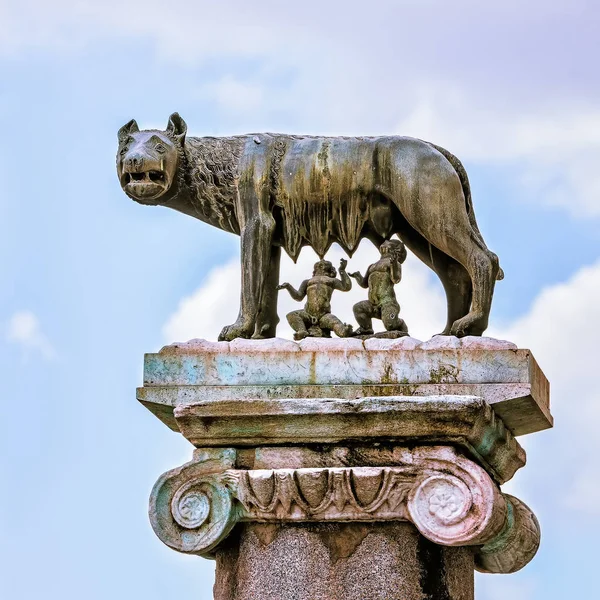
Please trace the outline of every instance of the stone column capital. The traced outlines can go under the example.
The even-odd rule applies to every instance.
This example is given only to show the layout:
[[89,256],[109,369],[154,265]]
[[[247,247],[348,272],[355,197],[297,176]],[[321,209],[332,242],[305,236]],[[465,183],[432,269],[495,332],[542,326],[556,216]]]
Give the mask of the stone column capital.
[[151,522],[158,537],[171,548],[185,553],[209,556],[238,522],[282,523],[305,522],[361,522],[410,521],[429,541],[446,546],[476,546],[476,563],[480,570],[490,572],[511,572],[524,566],[533,556],[539,544],[539,528],[531,511],[517,499],[504,495],[483,468],[448,446],[397,447],[393,451],[394,465],[376,466],[257,469],[235,469],[235,450],[207,450],[196,454],[202,457],[163,475],[154,487],[150,502]]

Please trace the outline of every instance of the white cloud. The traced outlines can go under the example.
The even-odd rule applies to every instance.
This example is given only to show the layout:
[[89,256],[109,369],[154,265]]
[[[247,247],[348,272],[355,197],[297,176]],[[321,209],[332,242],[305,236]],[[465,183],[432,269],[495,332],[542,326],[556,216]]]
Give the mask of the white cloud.
[[204,86],[203,91],[206,96],[214,100],[223,110],[233,113],[252,114],[259,110],[265,101],[264,96],[264,87],[257,83],[247,83],[240,81],[229,75],[227,75],[214,82],[210,82]]
[[222,328],[236,319],[239,305],[240,277],[239,260],[234,260],[227,264],[217,267],[210,271],[203,285],[191,295],[182,299],[176,311],[168,320],[163,329],[163,336],[169,343],[198,337],[216,340]]
[[56,355],[55,350],[46,336],[41,329],[39,321],[37,317],[33,312],[26,310],[22,310],[14,313],[9,320],[6,329],[6,340],[20,347],[26,356],[32,353],[39,353],[46,359],[53,359]]

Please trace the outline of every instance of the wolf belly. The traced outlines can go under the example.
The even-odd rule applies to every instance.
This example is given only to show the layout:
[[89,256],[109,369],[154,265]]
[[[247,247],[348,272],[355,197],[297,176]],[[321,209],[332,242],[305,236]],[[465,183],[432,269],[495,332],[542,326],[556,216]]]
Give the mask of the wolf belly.
[[[372,230],[378,237],[385,238],[391,234],[394,205],[385,194],[391,180],[401,176],[395,156],[402,148],[418,141],[404,138],[290,138],[283,136],[275,141],[268,167],[271,171],[270,181],[274,190],[273,200],[282,235],[282,245],[292,258],[296,259],[302,246],[310,245],[322,258],[333,242],[337,242],[351,256],[367,229]],[[395,185],[397,193],[403,185]]]

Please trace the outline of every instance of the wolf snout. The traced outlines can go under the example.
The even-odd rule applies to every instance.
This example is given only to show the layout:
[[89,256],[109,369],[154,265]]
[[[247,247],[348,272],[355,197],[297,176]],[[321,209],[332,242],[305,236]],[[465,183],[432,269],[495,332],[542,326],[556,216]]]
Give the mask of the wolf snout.
[[140,156],[127,157],[123,164],[125,171],[134,172],[139,171],[143,171],[144,163],[144,158]]

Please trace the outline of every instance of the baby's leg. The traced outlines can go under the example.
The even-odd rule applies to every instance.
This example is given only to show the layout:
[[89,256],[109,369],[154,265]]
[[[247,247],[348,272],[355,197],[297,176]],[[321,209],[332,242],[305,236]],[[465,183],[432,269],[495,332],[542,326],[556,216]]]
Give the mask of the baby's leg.
[[310,323],[310,316],[303,310],[297,310],[287,314],[286,318],[290,326],[294,331],[294,340],[300,340],[308,336],[306,325]]
[[387,331],[399,331],[408,332],[408,329],[404,320],[399,317],[400,308],[397,302],[393,301],[390,301],[381,306],[381,316],[384,326]]
[[359,326],[359,328],[356,333],[360,335],[368,335],[373,333],[372,318],[376,316],[373,307],[369,301],[361,301],[354,305],[353,310],[355,318]]
[[332,314],[325,314],[320,320],[319,324],[321,328],[326,329],[332,330],[338,337],[349,337],[353,331],[353,326],[345,324],[338,318]]

